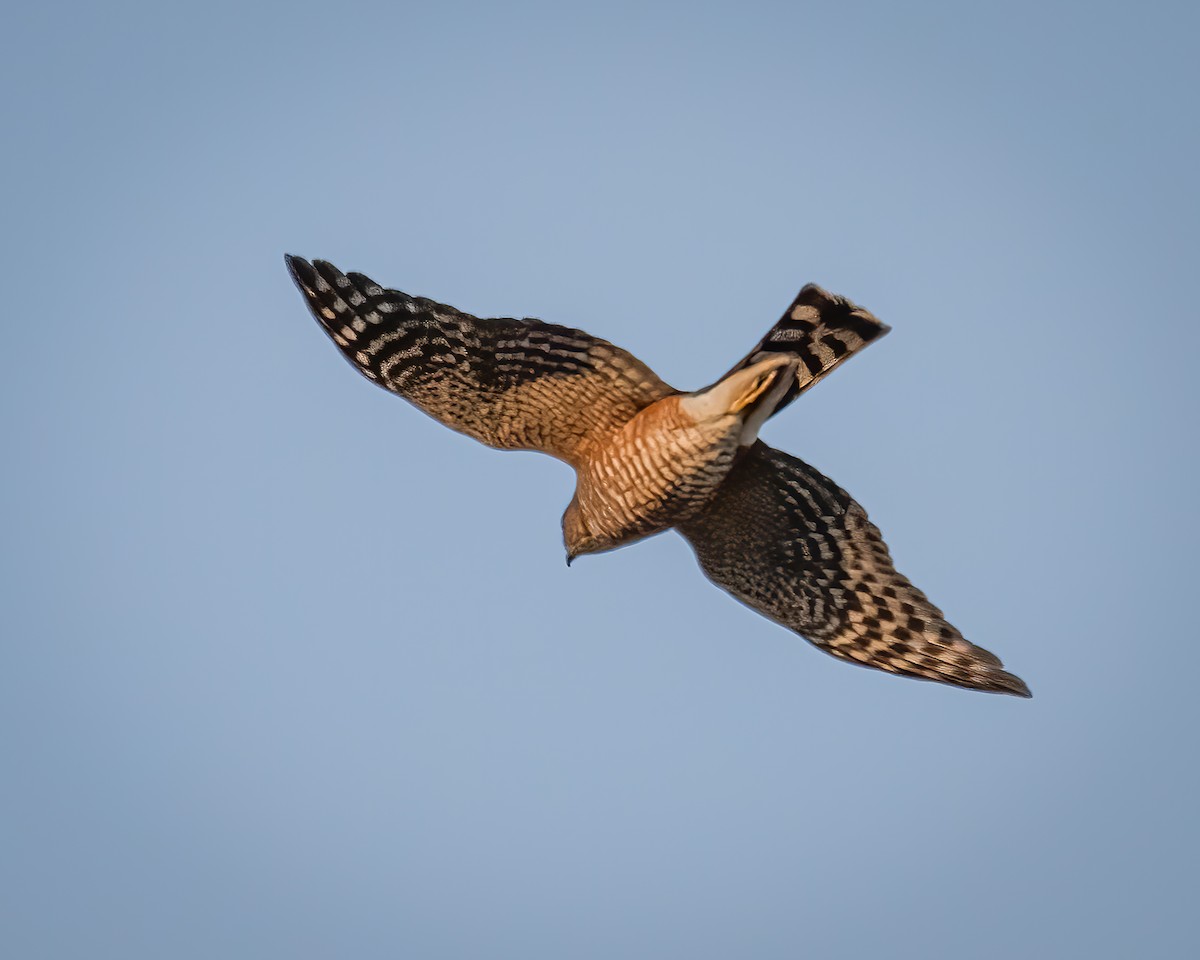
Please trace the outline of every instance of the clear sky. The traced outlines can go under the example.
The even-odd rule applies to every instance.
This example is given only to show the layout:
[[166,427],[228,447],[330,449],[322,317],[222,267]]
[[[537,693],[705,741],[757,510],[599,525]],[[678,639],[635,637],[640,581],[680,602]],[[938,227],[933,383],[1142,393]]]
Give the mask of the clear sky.
[[[0,949],[12,958],[581,958],[1182,957],[1196,950],[1198,647],[1195,624],[1200,123],[1195,4],[637,4],[115,3],[25,4],[6,11],[2,47],[3,517],[0,689]],[[999,653],[1034,689],[1033,701],[977,694],[851,668],[741,607],[702,579],[687,545],[673,533],[565,568],[558,522],[572,489],[569,470],[544,456],[494,453],[438,425],[354,374],[310,318],[282,267],[283,252],[319,258],[482,315],[528,315],[578,326],[630,349],[682,389],[706,384],[744,354],[808,280],[852,297],[895,329],[768,425],[764,437],[827,472],[867,507],[903,569],[971,639]]]

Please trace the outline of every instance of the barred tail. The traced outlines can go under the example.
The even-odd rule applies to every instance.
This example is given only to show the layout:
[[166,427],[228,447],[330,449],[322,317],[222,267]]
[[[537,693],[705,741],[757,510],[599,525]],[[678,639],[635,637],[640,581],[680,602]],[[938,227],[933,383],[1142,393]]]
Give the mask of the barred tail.
[[866,310],[844,298],[830,293],[815,284],[808,284],[800,292],[787,311],[752,351],[725,376],[779,353],[790,354],[799,360],[796,380],[774,407],[774,412],[781,410],[842,362],[891,330]]

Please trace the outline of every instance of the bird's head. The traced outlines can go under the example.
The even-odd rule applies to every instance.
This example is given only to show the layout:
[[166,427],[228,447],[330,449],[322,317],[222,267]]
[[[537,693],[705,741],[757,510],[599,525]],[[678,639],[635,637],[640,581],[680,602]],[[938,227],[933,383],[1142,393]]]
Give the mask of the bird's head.
[[577,498],[572,499],[562,517],[563,538],[566,551],[566,560],[568,567],[576,557],[586,554],[602,552],[618,545],[610,539],[593,533],[585,519]]

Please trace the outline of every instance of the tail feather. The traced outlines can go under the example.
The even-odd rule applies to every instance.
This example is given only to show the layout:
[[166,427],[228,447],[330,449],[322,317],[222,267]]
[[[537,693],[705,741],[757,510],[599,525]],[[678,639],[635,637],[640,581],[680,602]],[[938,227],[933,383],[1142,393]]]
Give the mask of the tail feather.
[[798,359],[796,379],[773,408],[773,416],[842,362],[891,330],[866,310],[844,298],[830,293],[815,284],[808,284],[800,292],[783,316],[747,356],[730,370],[725,377],[774,355],[789,354]]

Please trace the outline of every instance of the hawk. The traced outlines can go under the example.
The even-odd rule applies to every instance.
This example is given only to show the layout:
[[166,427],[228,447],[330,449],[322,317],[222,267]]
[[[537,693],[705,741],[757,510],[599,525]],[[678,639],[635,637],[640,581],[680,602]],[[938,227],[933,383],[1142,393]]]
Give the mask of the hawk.
[[981,690],[1029,697],[1029,690],[994,654],[965,640],[921,591],[895,570],[886,544],[862,507],[834,483],[806,463],[756,439],[761,425],[851,356],[891,329],[852,302],[809,283],[755,348],[712,386],[690,393],[674,390],[632,354],[580,330],[531,319],[480,319],[449,306],[382,287],[361,273],[343,273],[327,262],[286,256],[286,264],[312,313],[346,358],[367,378],[404,398],[441,423],[495,448],[546,452],[574,467],[578,486],[561,520],[568,562],[674,528],[692,545],[704,574],[735,598],[841,659],[889,672]]

